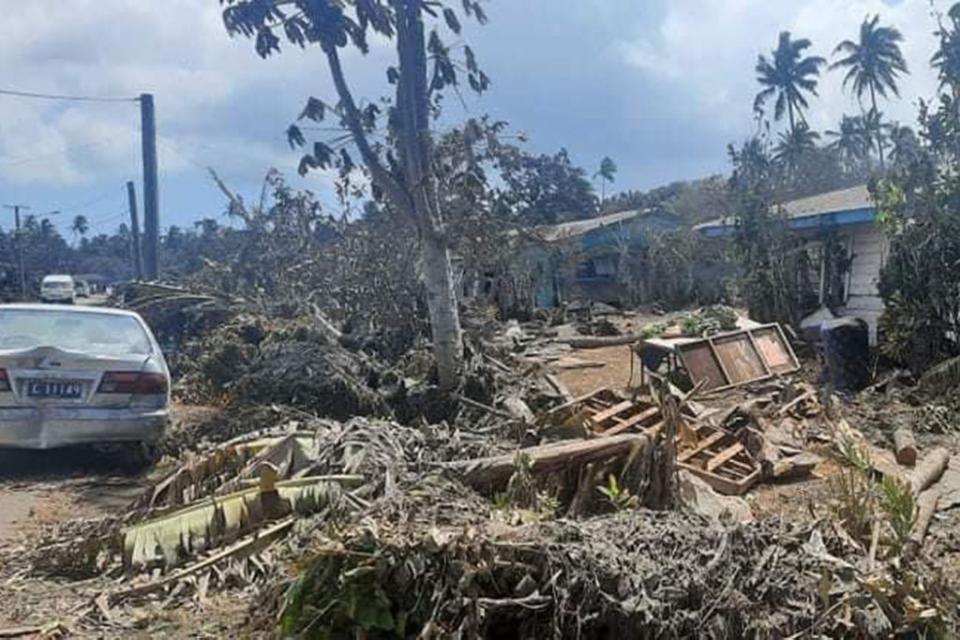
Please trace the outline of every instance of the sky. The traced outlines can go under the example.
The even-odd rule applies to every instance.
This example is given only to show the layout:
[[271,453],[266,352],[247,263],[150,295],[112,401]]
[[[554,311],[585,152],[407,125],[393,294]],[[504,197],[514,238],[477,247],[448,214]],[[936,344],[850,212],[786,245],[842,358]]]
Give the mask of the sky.
[[[814,41],[810,52],[829,58],[838,41],[856,37],[861,20],[875,13],[904,34],[903,51],[912,73],[901,81],[901,97],[881,106],[886,118],[914,124],[918,99],[932,97],[938,84],[928,62],[936,46],[930,0],[577,0],[490,0],[484,4],[490,20],[484,27],[468,21],[462,38],[471,45],[493,84],[485,95],[446,100],[445,123],[488,114],[508,122],[513,133],[524,133],[531,153],[552,153],[565,146],[575,162],[593,172],[604,155],[613,158],[619,167],[614,188],[644,190],[676,180],[697,178],[728,171],[726,145],[746,139],[757,127],[752,113],[757,55],[774,49],[781,29]],[[229,38],[223,26],[219,0],[35,0],[10,4],[0,27],[0,89],[129,99],[147,91],[155,95],[159,141],[161,228],[224,215],[224,198],[205,171],[213,166],[227,184],[248,200],[258,199],[264,175],[271,166],[283,172],[294,187],[310,189],[334,213],[338,212],[330,177],[318,172],[301,179],[295,174],[300,153],[289,149],[284,133],[311,95],[333,99],[330,78],[319,50],[285,48],[282,54],[261,61],[249,40]],[[93,233],[112,231],[127,218],[125,182],[133,179],[142,190],[138,103],[40,101],[0,95],[0,204],[26,204],[34,214],[60,211],[52,219],[65,228],[77,213],[90,219]],[[842,114],[860,112],[855,98],[841,89],[842,71],[825,72],[807,118],[814,129],[835,128]],[[383,75],[391,51],[376,45],[369,56],[347,55],[344,62],[356,94],[372,100],[391,93]],[[0,228],[11,226],[10,211],[0,208]],[[949,2],[933,0],[934,7],[945,12]]]

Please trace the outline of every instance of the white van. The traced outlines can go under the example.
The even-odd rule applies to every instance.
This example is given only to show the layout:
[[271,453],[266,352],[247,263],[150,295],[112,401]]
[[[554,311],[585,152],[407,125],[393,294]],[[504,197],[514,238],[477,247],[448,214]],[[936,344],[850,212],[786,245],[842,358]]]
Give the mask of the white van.
[[52,274],[44,277],[41,284],[41,291],[40,293],[42,302],[73,304],[75,303],[76,295],[76,285],[73,277],[69,275]]

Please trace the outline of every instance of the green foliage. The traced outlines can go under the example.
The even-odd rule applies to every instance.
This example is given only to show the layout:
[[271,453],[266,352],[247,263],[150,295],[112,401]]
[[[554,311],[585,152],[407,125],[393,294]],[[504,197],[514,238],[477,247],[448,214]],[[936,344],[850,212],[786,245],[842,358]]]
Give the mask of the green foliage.
[[639,503],[638,497],[631,494],[628,488],[621,486],[614,475],[610,474],[606,485],[602,485],[597,488],[598,492],[605,497],[612,508],[617,511],[636,508]]
[[955,99],[960,96],[960,3],[955,3],[948,12],[948,21],[945,25],[941,17],[939,21],[939,28],[936,33],[940,40],[940,44],[931,61],[932,65],[937,69],[941,89],[949,89]]
[[668,324],[664,322],[656,322],[652,323],[648,323],[643,326],[639,332],[639,337],[642,339],[648,339],[661,336],[666,330],[668,328]]
[[383,583],[390,569],[389,559],[372,552],[366,555],[319,557],[306,572],[292,584],[286,595],[280,619],[280,628],[285,637],[298,637],[330,640],[355,636],[359,633],[368,638],[406,638],[410,614],[402,610]]
[[880,484],[880,506],[893,535],[891,544],[895,553],[899,553],[909,538],[916,519],[916,506],[909,484],[888,476],[884,476]]
[[734,253],[739,269],[738,288],[751,317],[760,321],[774,321],[795,324],[801,315],[800,298],[796,252],[791,251],[791,242],[796,242],[785,231],[774,206],[775,166],[762,139],[753,138],[739,149],[729,148],[734,169],[730,182],[738,214],[734,238]]
[[704,307],[694,312],[684,315],[680,322],[681,329],[684,336],[699,337],[710,336],[721,332],[737,329],[737,315],[733,309],[724,305],[714,305],[708,307]]
[[955,101],[949,96],[942,96],[935,112],[925,103],[921,108],[921,136],[923,143],[910,164],[892,172],[886,180],[875,181],[871,186],[873,196],[878,205],[878,221],[891,242],[889,254],[881,272],[879,290],[885,301],[885,311],[880,323],[883,330],[882,352],[917,372],[957,352],[957,345],[950,336],[960,335],[960,232],[960,179],[952,168],[960,157],[960,127],[957,123]]

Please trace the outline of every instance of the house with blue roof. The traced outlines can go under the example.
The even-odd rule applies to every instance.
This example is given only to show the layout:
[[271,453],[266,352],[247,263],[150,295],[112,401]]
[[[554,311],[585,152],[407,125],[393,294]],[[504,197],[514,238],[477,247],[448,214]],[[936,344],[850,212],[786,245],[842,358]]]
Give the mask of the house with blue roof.
[[[888,241],[876,225],[876,209],[865,184],[791,201],[778,206],[777,212],[781,215],[786,228],[797,236],[809,256],[815,257],[809,267],[814,270],[811,278],[818,283],[820,310],[810,317],[811,322],[822,321],[829,312],[840,317],[856,317],[865,321],[869,329],[871,344],[876,344],[878,320],[883,311],[883,303],[878,290],[879,277],[889,249]],[[845,272],[841,278],[839,299],[827,300],[829,269],[827,265],[828,254],[826,250],[828,237],[833,244],[844,247],[847,255]],[[694,228],[707,237],[723,238],[732,236],[738,223],[734,216],[700,224]]]

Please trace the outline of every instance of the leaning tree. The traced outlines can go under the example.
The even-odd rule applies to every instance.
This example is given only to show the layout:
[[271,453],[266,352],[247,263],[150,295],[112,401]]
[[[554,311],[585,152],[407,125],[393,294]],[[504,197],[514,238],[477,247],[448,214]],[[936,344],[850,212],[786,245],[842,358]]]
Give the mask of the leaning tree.
[[[460,0],[456,10],[444,0],[219,0],[226,5],[222,15],[228,33],[253,38],[257,54],[264,58],[279,52],[282,38],[295,47],[318,46],[324,56],[336,96],[333,102],[310,96],[298,120],[317,123],[332,115],[343,135],[314,143],[300,161],[301,175],[313,169],[338,169],[346,180],[361,169],[371,181],[373,197],[384,202],[392,213],[408,220],[418,231],[421,257],[421,275],[426,293],[440,386],[448,391],[457,386],[462,368],[463,350],[454,279],[434,163],[434,142],[430,124],[438,113],[443,89],[457,88],[463,78],[474,92],[483,92],[489,83],[469,46],[451,46],[443,36],[461,34],[461,16],[487,21],[478,0]],[[349,48],[368,54],[371,40],[392,43],[395,56],[383,71],[383,78],[395,88],[393,100],[362,102],[355,97],[342,59]],[[306,147],[305,128],[294,123],[286,133],[293,147]]]

